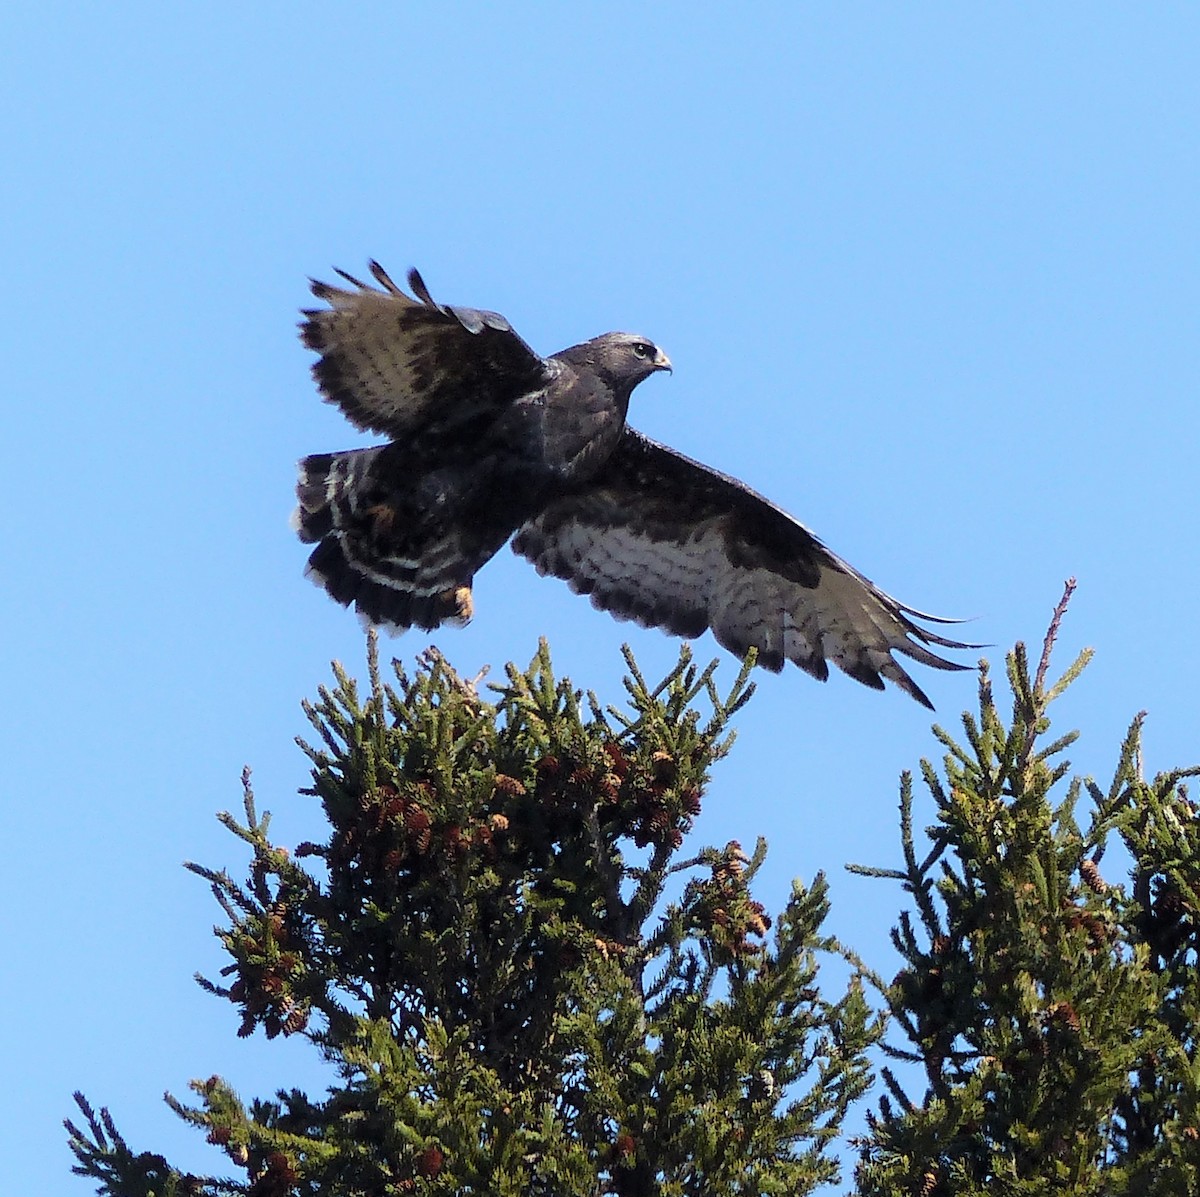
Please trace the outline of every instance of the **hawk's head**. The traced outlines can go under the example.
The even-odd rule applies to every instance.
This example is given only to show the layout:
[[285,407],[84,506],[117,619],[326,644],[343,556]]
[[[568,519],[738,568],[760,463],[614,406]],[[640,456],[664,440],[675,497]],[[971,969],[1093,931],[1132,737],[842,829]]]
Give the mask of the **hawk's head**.
[[657,371],[672,371],[671,361],[663,351],[645,336],[622,332],[610,332],[586,342],[575,350],[589,365],[615,385],[630,389]]

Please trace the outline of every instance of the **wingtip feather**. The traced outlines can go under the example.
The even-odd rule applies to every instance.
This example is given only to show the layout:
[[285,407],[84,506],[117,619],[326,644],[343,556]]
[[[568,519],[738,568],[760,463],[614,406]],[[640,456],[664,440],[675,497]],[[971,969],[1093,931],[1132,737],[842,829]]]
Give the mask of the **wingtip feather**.
[[339,268],[335,267],[334,269],[337,274],[345,280],[360,290],[365,291],[372,289],[356,277]]
[[411,268],[408,273],[407,278],[410,287],[413,293],[420,301],[428,306],[434,307],[438,306],[433,299],[419,271],[415,268]]
[[377,260],[371,258],[368,264],[371,275],[387,292],[395,296],[404,296],[402,289],[394,282],[390,276]]

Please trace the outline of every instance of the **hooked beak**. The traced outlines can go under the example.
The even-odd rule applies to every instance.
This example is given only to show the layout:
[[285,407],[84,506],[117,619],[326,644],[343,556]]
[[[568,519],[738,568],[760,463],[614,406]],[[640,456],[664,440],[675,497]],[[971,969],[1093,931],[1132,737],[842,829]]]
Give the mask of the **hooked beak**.
[[668,372],[673,372],[672,364],[668,356],[659,348],[654,356],[652,363],[656,370],[664,370]]

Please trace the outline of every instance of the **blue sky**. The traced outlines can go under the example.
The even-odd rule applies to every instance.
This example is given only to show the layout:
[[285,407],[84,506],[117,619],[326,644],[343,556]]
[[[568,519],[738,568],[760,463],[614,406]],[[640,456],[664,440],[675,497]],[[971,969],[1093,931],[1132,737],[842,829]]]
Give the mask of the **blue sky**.
[[[294,326],[307,279],[378,258],[396,274],[416,263],[438,298],[500,310],[546,353],[613,327],[645,332],[668,350],[677,368],[636,393],[632,423],[769,494],[884,588],[924,610],[974,617],[966,636],[996,645],[1039,640],[1066,575],[1079,576],[1059,664],[1087,643],[1098,658],[1058,710],[1062,727],[1081,726],[1077,769],[1106,776],[1131,716],[1146,708],[1148,770],[1200,760],[1194,705],[1200,272],[1197,10],[1183,5],[763,5],[722,17],[685,5],[342,6],[36,5],[8,15],[0,72],[6,127],[0,230],[5,278],[6,581],[0,591],[5,676],[3,1051],[11,1081],[0,1118],[5,1192],[78,1193],[59,1126],[77,1086],[112,1109],[133,1143],[200,1170],[223,1165],[158,1099],[217,1072],[251,1095],[321,1081],[302,1045],[235,1040],[236,1015],[190,980],[224,962],[208,930],[219,913],[184,858],[240,871],[245,857],[212,816],[239,803],[238,771],[248,762],[282,843],[320,832],[304,799],[300,706],[337,659],[362,672],[359,625],[301,577],[305,553],[287,528],[296,458],[366,442],[316,396]],[[844,862],[895,863],[897,774],[935,751],[927,713],[894,690],[879,696],[838,675],[824,687],[793,670],[769,677],[739,721],[739,747],[718,769],[698,831],[704,841],[771,839],[762,896],[778,909],[792,876],[832,875],[835,930],[890,976],[887,937],[901,894],[842,871]],[[668,638],[610,620],[505,552],[480,575],[474,625],[433,638],[463,671],[529,659],[545,633],[561,671],[617,701],[623,640],[652,674],[676,658]],[[920,675],[948,726],[975,700],[971,674]],[[411,634],[384,647],[408,662],[428,641]]]

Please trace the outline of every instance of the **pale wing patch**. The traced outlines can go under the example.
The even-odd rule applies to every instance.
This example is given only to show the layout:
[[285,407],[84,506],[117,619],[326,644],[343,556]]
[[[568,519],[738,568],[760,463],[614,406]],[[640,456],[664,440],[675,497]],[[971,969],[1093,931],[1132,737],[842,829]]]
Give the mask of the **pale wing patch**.
[[421,298],[415,299],[398,287],[376,263],[370,264],[378,289],[339,271],[353,289],[313,281],[312,293],[328,307],[304,310],[300,339],[321,356],[312,370],[322,394],[361,429],[378,431],[398,440],[430,427],[442,430],[460,428],[495,414],[546,381],[548,364],[527,345],[498,313],[435,304],[415,270],[408,280]]
[[882,690],[885,677],[928,706],[929,701],[891,654],[897,651],[938,667],[952,667],[910,638],[925,634],[905,616],[903,608],[833,556],[821,562],[816,587],[805,587],[761,566],[741,567],[730,561],[720,519],[709,520],[685,539],[654,538],[643,529],[622,525],[602,529],[569,515],[547,530],[538,519],[523,527],[513,548],[530,559],[540,573],[564,577],[574,591],[590,595],[593,604],[620,617],[695,638],[709,627],[720,645],[740,655],[755,646],[762,666],[777,671],[789,660],[820,680],[827,679],[829,660],[857,681]]
[[514,542],[514,549],[531,560],[539,572],[564,578],[575,593],[590,595],[593,604],[620,619],[632,619],[644,626],[657,626],[681,635],[698,636],[708,627],[709,588],[718,560],[714,539],[702,537],[684,544],[653,540],[629,528],[619,526],[601,531],[575,519],[566,519],[548,537],[534,520],[522,529]]
[[422,352],[429,340],[428,332],[404,317],[421,306],[406,296],[367,290],[355,293],[327,287],[318,294],[332,306],[309,314],[304,330],[304,342],[324,355],[323,361],[336,364],[336,370],[318,368],[317,380],[328,399],[338,404],[359,428],[387,428],[419,420],[430,396],[419,375]]

